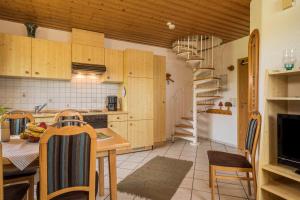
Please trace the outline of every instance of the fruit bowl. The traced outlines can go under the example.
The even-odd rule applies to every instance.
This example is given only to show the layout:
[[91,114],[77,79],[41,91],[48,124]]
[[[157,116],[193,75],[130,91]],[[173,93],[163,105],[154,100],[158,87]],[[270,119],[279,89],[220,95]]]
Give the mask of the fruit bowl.
[[39,142],[40,138],[41,137],[37,137],[29,135],[28,138],[27,142],[28,141],[32,143],[36,143]]

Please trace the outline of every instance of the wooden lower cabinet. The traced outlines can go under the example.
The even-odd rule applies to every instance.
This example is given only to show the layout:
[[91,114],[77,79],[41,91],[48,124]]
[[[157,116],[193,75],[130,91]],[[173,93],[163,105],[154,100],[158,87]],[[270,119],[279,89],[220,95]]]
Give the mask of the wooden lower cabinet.
[[137,148],[151,146],[153,145],[153,120],[138,120],[136,121],[128,121],[128,139],[131,145],[131,148]]
[[125,139],[128,139],[127,130],[127,123],[128,125],[127,121],[115,121],[113,122],[108,122],[108,128],[109,128],[118,134]]

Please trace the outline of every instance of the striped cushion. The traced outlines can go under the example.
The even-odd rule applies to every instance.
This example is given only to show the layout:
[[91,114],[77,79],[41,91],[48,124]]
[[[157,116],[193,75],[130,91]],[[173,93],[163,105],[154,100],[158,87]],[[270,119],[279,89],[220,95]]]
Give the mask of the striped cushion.
[[48,173],[48,194],[52,193],[61,189],[70,187],[79,186],[89,186],[89,175],[90,153],[90,139],[89,135],[85,133],[80,134],[71,136],[53,136],[49,139],[48,144],[47,167]]
[[13,135],[20,135],[20,133],[24,132],[26,127],[26,124],[30,121],[26,118],[23,118],[19,119],[9,119],[10,125],[10,134]]
[[248,125],[247,137],[246,138],[245,149],[250,151],[251,153],[252,151],[253,145],[256,131],[257,127],[257,120],[255,119],[251,119]]

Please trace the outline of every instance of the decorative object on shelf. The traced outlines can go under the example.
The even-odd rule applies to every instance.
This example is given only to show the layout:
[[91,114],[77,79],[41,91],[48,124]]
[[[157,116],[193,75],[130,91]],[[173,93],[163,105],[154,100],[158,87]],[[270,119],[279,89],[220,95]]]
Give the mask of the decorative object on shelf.
[[296,0],[282,0],[282,6],[283,10],[285,10],[292,7],[296,4]]
[[27,35],[28,37],[32,37],[35,38],[36,30],[38,27],[36,24],[29,22],[24,24],[26,26],[27,30]]
[[287,70],[292,70],[294,67],[296,60],[295,53],[295,49],[291,48],[293,49],[288,49],[288,48],[284,50],[283,59],[284,68]]
[[168,84],[171,82],[176,82],[172,79],[171,78],[171,74],[167,73],[166,74],[166,79]]
[[231,65],[226,68],[230,71],[234,71],[234,65]]
[[218,105],[220,108],[221,111],[223,106],[224,106],[222,101],[220,101]]
[[225,107],[227,107],[227,111],[230,111],[230,108],[234,105],[230,102],[225,102]]

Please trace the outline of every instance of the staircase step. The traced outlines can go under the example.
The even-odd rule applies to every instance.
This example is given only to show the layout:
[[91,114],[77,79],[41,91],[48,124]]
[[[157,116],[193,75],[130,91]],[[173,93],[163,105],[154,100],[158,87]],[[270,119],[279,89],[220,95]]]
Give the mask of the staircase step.
[[202,102],[198,102],[197,105],[200,106],[213,106],[216,104],[212,103]]
[[209,77],[207,78],[199,78],[194,80],[194,84],[198,85],[208,83],[213,81],[217,81],[221,79],[217,77]]
[[195,91],[197,93],[204,93],[217,91],[221,89],[220,87],[215,87],[211,88],[196,88]]
[[188,135],[179,133],[175,133],[174,136],[175,138],[179,138],[191,141],[193,142],[194,140],[194,136],[192,135]]
[[193,117],[182,117],[183,120],[186,120],[193,121]]
[[193,73],[194,73],[195,76],[197,76],[205,72],[215,70],[215,68],[211,67],[199,67],[195,68]]
[[212,95],[208,96],[210,95],[204,96],[205,95],[201,96],[203,95],[197,95],[197,100],[200,101],[205,101],[217,99],[222,98],[221,96],[216,95]]
[[176,124],[175,127],[180,128],[191,128],[192,130],[193,126],[192,125],[182,124]]
[[191,133],[186,133],[175,131],[174,135],[181,136],[193,136],[193,134]]

